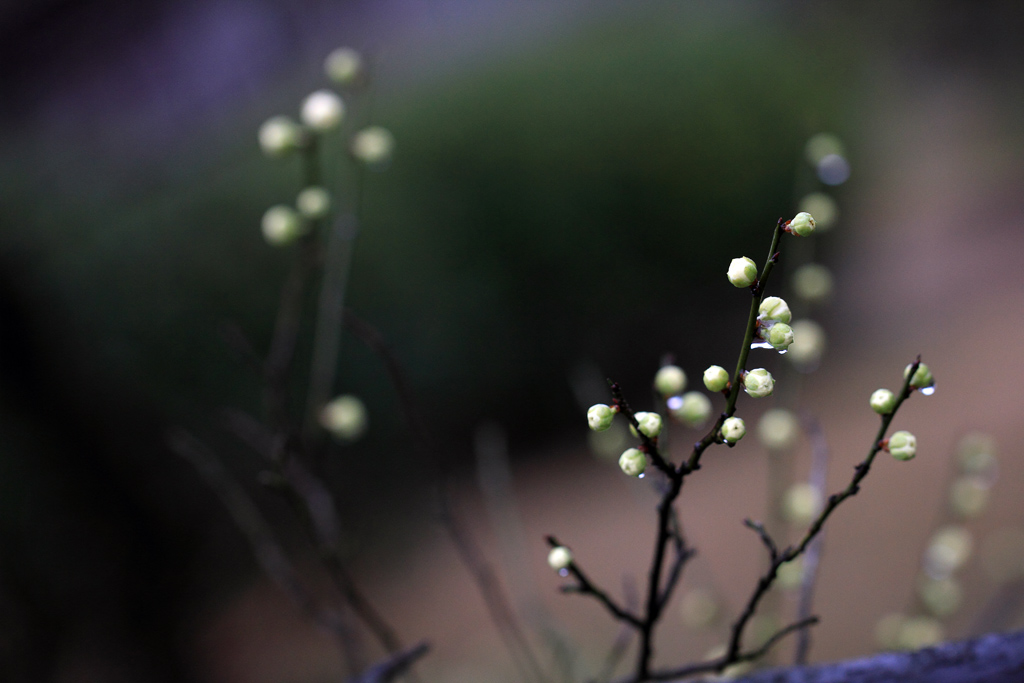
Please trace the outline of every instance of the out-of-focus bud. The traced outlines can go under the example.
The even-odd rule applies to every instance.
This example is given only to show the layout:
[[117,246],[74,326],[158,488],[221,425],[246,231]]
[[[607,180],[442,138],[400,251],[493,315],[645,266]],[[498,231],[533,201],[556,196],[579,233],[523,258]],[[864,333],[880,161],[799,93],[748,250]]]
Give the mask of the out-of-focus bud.
[[829,297],[833,288],[833,278],[828,268],[819,264],[806,264],[796,269],[792,278],[793,289],[797,296],[809,303],[820,303]]
[[274,157],[282,156],[293,150],[298,146],[301,139],[301,133],[299,125],[288,116],[275,116],[264,122],[259,129],[258,138],[261,149],[266,155]]
[[329,193],[325,188],[318,186],[311,186],[302,190],[297,197],[296,202],[296,206],[300,214],[309,219],[314,220],[320,219],[326,216],[330,210],[331,202]]
[[692,629],[705,629],[713,625],[720,612],[719,602],[711,591],[701,588],[693,588],[682,595],[680,602],[680,615],[684,624]]
[[987,505],[989,498],[990,481],[985,477],[980,475],[964,475],[957,478],[952,484],[949,494],[949,503],[951,511],[958,517],[967,519],[976,517],[982,513]]
[[898,648],[906,650],[917,650],[939,644],[943,639],[943,630],[939,621],[931,617],[920,616],[906,619],[901,626],[898,639]]
[[357,159],[371,166],[380,165],[390,160],[395,144],[394,136],[386,129],[380,126],[370,126],[356,133],[352,140],[350,149],[353,156]]
[[786,323],[790,323],[792,318],[791,310],[785,300],[779,297],[772,296],[764,298],[759,307],[759,318],[764,321],[768,321]]
[[786,358],[801,372],[810,372],[817,368],[826,345],[825,333],[822,327],[814,321],[808,320],[798,320],[791,325],[794,335],[794,342],[790,345]]
[[730,264],[727,275],[730,283],[737,287],[749,287],[757,281],[758,277],[757,267],[754,261],[747,257],[733,258]]
[[904,430],[896,432],[889,437],[887,446],[887,450],[895,459],[903,461],[909,460],[915,457],[916,453],[916,437],[911,433]]
[[792,329],[788,324],[779,322],[774,324],[771,328],[768,333],[767,341],[778,351],[786,352],[795,340],[795,335]]
[[656,374],[654,380],[654,387],[662,396],[666,397],[680,394],[685,388],[687,383],[687,379],[684,371],[679,367],[675,365],[665,365],[660,368]]
[[765,368],[759,368],[747,372],[743,379],[744,391],[753,398],[763,398],[772,394],[774,387],[774,380],[771,374]]
[[933,615],[940,618],[948,616],[956,612],[962,604],[962,591],[958,582],[952,578],[936,579],[926,576],[921,576],[918,585],[918,594],[925,605]]
[[903,625],[907,619],[905,615],[898,613],[889,613],[882,617],[876,624],[874,631],[875,640],[879,648],[886,650],[894,650],[900,648],[900,635]]
[[961,471],[965,473],[985,475],[991,477],[995,472],[997,464],[997,449],[995,441],[990,435],[979,433],[972,433],[967,435],[960,441],[957,451],[957,460]]
[[872,393],[869,402],[872,410],[881,415],[886,415],[891,413],[895,407],[896,403],[896,396],[888,389],[881,388]]
[[629,448],[620,456],[619,465],[623,472],[628,475],[634,477],[639,477],[645,471],[647,462],[645,454],[638,449],[634,448]]
[[344,104],[339,96],[328,90],[318,90],[309,95],[303,102],[301,110],[301,119],[308,128],[318,132],[324,132],[334,129],[340,124],[345,112]]
[[798,557],[779,566],[776,578],[776,585],[780,588],[786,590],[791,590],[797,588],[801,585],[803,578],[803,556]]
[[341,395],[325,405],[320,414],[320,424],[336,438],[346,441],[353,441],[357,439],[366,431],[368,422],[366,409],[362,401],[354,395]]
[[276,246],[282,246],[292,242],[303,234],[304,228],[301,218],[291,207],[284,205],[276,205],[266,211],[261,222],[262,232],[266,241],[270,244]]
[[799,208],[800,211],[809,213],[815,217],[816,227],[819,232],[823,232],[831,228],[838,216],[838,208],[835,201],[828,195],[820,192],[816,192],[807,195],[800,201]]
[[766,411],[759,420],[757,430],[757,435],[762,444],[770,450],[787,450],[795,446],[800,433],[799,424],[796,417],[791,411],[781,408],[775,408]]
[[729,382],[729,375],[725,369],[720,366],[712,365],[705,370],[703,376],[704,383],[707,389],[713,392],[720,392],[724,390]]
[[614,417],[617,411],[604,404],[595,404],[589,408],[587,416],[590,429],[596,432],[601,432],[610,428],[613,422]]
[[808,525],[817,515],[821,511],[823,502],[821,494],[815,487],[808,483],[797,483],[790,487],[784,495],[782,511],[786,519],[795,524]]
[[687,426],[696,428],[705,424],[711,415],[712,407],[710,399],[702,393],[697,391],[691,391],[682,395],[680,405],[672,412],[672,416]]
[[[935,383],[933,376],[927,365],[920,363],[910,382],[910,387],[920,389],[927,389],[933,387]],[[913,364],[910,364],[905,368],[904,379],[908,377]]]
[[816,226],[815,221],[811,214],[806,212],[800,212],[794,218],[790,220],[789,225],[790,230],[795,234],[803,237],[811,235],[815,230]]
[[331,81],[343,86],[350,85],[358,79],[363,69],[363,62],[359,53],[354,49],[347,47],[340,47],[331,52],[324,61],[324,72]]
[[826,157],[832,155],[844,155],[844,148],[842,142],[837,136],[829,133],[818,133],[811,137],[806,144],[805,149],[805,155],[806,159],[811,166],[816,167]]
[[727,443],[735,443],[742,439],[746,432],[746,427],[744,422],[741,418],[735,417],[729,417],[723,423],[720,432],[722,439]]
[[556,546],[550,550],[547,560],[550,567],[555,570],[560,572],[567,569],[573,561],[572,553],[567,547],[561,546]]
[[[639,430],[649,438],[654,438],[658,436],[662,427],[662,418],[658,413],[652,412],[637,412],[634,416],[639,426]],[[635,429],[631,426],[631,432],[634,436],[638,436]]]
[[928,575],[935,579],[945,578],[965,563],[970,556],[973,546],[973,540],[967,529],[959,525],[948,525],[935,532],[926,550],[923,564]]

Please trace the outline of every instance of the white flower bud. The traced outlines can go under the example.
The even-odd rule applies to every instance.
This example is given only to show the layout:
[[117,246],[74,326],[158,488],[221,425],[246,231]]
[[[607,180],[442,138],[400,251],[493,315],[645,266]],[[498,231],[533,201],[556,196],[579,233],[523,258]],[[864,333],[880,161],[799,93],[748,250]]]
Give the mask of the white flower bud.
[[326,58],[324,64],[324,71],[329,79],[340,85],[348,85],[354,82],[361,74],[363,66],[362,59],[356,50],[346,47],[334,49]]
[[973,539],[965,527],[957,525],[949,525],[938,530],[932,537],[926,550],[923,563],[926,572],[934,578],[946,578],[965,563],[971,554],[973,546]]
[[720,366],[712,365],[705,370],[703,376],[704,383],[708,390],[715,392],[720,392],[724,390],[728,384],[730,379],[726,370]]
[[297,147],[301,138],[301,132],[298,124],[287,116],[275,116],[264,122],[260,127],[258,133],[258,138],[261,149],[266,155],[274,157],[283,156]]
[[711,414],[712,406],[710,399],[702,393],[697,391],[691,391],[682,395],[680,405],[672,413],[673,417],[689,427],[699,427],[706,423]]
[[604,404],[596,404],[589,408],[587,416],[590,429],[596,432],[601,432],[610,428],[613,422],[614,417],[617,411]]
[[782,511],[786,519],[795,524],[806,525],[813,521],[821,510],[823,502],[821,493],[813,486],[807,482],[795,484],[788,489],[784,495]]
[[634,448],[629,448],[620,456],[619,465],[623,472],[629,476],[638,477],[645,471],[647,462],[645,454],[638,449]]
[[685,625],[693,629],[703,629],[713,625],[719,614],[719,603],[711,591],[703,588],[694,588],[683,594],[680,601],[680,615]]
[[262,231],[265,239],[269,244],[276,246],[286,245],[301,236],[304,231],[304,226],[300,217],[291,207],[284,205],[276,205],[266,211],[261,222]]
[[779,566],[776,577],[776,584],[779,588],[791,590],[801,586],[803,579],[803,557],[799,556]]
[[761,303],[759,309],[759,318],[762,320],[775,322],[790,323],[792,318],[791,310],[785,300],[779,297],[771,296],[764,299]]
[[905,461],[914,458],[916,454],[916,438],[912,433],[902,430],[894,433],[888,440],[887,449],[894,458],[898,460]]
[[889,414],[894,410],[896,402],[896,396],[888,389],[881,388],[872,393],[869,402],[872,410],[881,415]]
[[810,320],[800,320],[792,324],[792,330],[794,334],[794,341],[790,346],[786,357],[800,372],[810,372],[816,368],[825,349],[826,340],[824,331],[820,325]]
[[[639,430],[649,438],[654,438],[658,436],[662,427],[662,418],[658,413],[652,412],[637,412],[634,416],[639,426]],[[635,429],[630,425],[630,431],[634,436],[638,436]]]
[[799,212],[794,218],[790,220],[789,225],[790,230],[795,234],[802,237],[811,235],[815,230],[815,221],[811,214],[806,212]]
[[[800,201],[799,210],[810,214],[814,216],[817,230],[823,232],[829,229],[838,217],[838,208],[836,202],[828,195],[820,192],[816,192],[807,195]],[[817,166],[817,162],[813,165]]]
[[743,381],[744,389],[748,395],[754,398],[763,398],[772,394],[774,387],[774,379],[766,369],[759,368],[750,371],[744,376]]
[[329,193],[325,188],[318,186],[312,186],[304,189],[299,193],[296,202],[296,206],[300,214],[309,219],[314,220],[323,218],[329,213],[331,201]]
[[730,283],[737,287],[749,287],[757,281],[758,277],[757,267],[754,261],[747,257],[732,259],[727,274]]
[[329,90],[318,90],[308,96],[302,104],[301,117],[303,123],[311,129],[318,132],[325,132],[335,128],[340,124],[345,112],[344,104],[339,96]]
[[654,381],[654,387],[661,395],[666,397],[680,394],[685,389],[687,382],[687,378],[684,371],[679,367],[675,365],[665,365],[657,371]]
[[573,560],[571,551],[567,548],[563,546],[558,546],[551,549],[548,555],[547,561],[550,567],[555,570],[561,572],[569,567]]
[[[934,386],[934,379],[932,374],[927,365],[920,363],[910,382],[911,388],[926,389]],[[908,377],[913,364],[909,364],[905,369],[904,374],[904,380]]]
[[939,621],[931,617],[918,616],[906,619],[901,626],[898,638],[898,647],[909,651],[918,650],[938,644],[943,640],[943,630]]
[[797,296],[809,303],[818,303],[827,299],[833,290],[833,278],[828,268],[818,264],[806,264],[796,269],[792,278],[793,289]]
[[377,165],[382,164],[390,159],[395,144],[393,135],[383,127],[377,126],[370,126],[355,134],[351,143],[351,152],[355,158],[369,165]]
[[987,505],[989,498],[989,492],[990,484],[988,479],[979,475],[963,475],[955,480],[950,489],[949,496],[950,508],[955,515],[962,518],[974,518],[981,514]]
[[758,437],[764,446],[771,450],[787,450],[795,446],[800,434],[799,424],[795,415],[789,410],[781,408],[767,410],[758,421],[757,433]]
[[933,615],[940,618],[948,616],[956,612],[962,604],[962,591],[958,582],[951,578],[935,579],[923,575],[918,582],[918,594],[925,605]]
[[323,407],[319,417],[321,425],[336,438],[346,441],[353,441],[360,437],[367,429],[367,411],[362,401],[354,395],[343,395],[334,399]]
[[722,439],[727,443],[735,443],[742,439],[746,432],[746,427],[744,422],[741,418],[735,417],[729,417],[723,423],[720,432]]
[[774,324],[769,331],[767,340],[777,351],[787,351],[795,340],[795,335],[791,327],[785,323],[780,322]]

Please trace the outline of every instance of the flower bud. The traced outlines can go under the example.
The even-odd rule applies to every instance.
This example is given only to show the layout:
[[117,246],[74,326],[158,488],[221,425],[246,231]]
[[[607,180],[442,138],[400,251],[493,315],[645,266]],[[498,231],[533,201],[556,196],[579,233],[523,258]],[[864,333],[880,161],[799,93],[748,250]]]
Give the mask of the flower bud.
[[749,287],[757,281],[758,277],[757,267],[754,261],[748,257],[734,258],[730,264],[727,275],[730,283],[737,287]]
[[963,437],[958,446],[957,453],[957,459],[960,470],[966,473],[994,476],[997,464],[996,447],[995,441],[991,436],[981,433],[972,433]]
[[266,211],[261,222],[262,231],[265,239],[270,245],[281,246],[290,243],[302,235],[304,231],[304,226],[299,216],[291,207],[284,205],[276,205]]
[[988,479],[979,475],[964,475],[957,478],[951,486],[949,494],[949,502],[951,511],[957,516],[963,518],[975,518],[983,512],[988,503],[990,483]]
[[720,432],[722,439],[727,443],[735,443],[742,439],[746,432],[746,427],[744,422],[741,418],[735,417],[729,417],[723,423]]
[[965,563],[971,554],[973,546],[973,539],[965,527],[957,525],[948,525],[938,530],[932,537],[926,550],[923,563],[926,572],[934,578],[946,578]]
[[[839,213],[837,205],[834,199],[825,193],[818,192],[814,192],[803,197],[798,205],[800,211],[809,213],[815,217],[816,231],[823,232],[830,228],[837,218]],[[813,165],[817,166],[817,162]]]
[[813,521],[822,508],[822,496],[818,489],[808,483],[796,483],[785,492],[782,508],[782,512],[786,519],[795,524],[806,525]]
[[939,621],[931,617],[918,616],[906,619],[901,626],[898,638],[898,647],[905,650],[918,650],[938,644],[943,640],[943,630]]
[[791,411],[781,408],[767,410],[758,421],[757,436],[765,447],[771,450],[787,450],[795,446],[800,433],[799,424],[796,417]]
[[[910,381],[910,387],[918,389],[926,389],[934,386],[934,379],[932,374],[927,365],[920,363],[916,371]],[[904,379],[908,377],[913,364],[910,364],[905,368]]]
[[345,112],[345,107],[340,97],[329,90],[318,90],[308,96],[302,104],[301,117],[303,123],[311,129],[318,132],[325,132],[335,128],[340,124]]
[[799,556],[791,560],[780,565],[777,571],[776,580],[776,585],[782,589],[793,589],[797,588],[802,584],[803,578],[803,557]]
[[789,225],[790,230],[795,234],[803,237],[808,236],[814,232],[816,226],[815,221],[811,214],[806,212],[799,212],[794,218],[790,220]]
[[323,218],[328,214],[330,207],[330,196],[328,192],[325,188],[318,186],[313,186],[303,189],[299,194],[296,201],[296,206],[300,214],[309,219],[314,220]]
[[774,324],[769,331],[767,340],[777,351],[787,351],[795,340],[795,335],[791,327],[785,323],[780,322]]
[[587,416],[590,429],[596,432],[601,432],[610,428],[613,422],[614,417],[617,411],[604,404],[596,404],[589,408]]
[[794,341],[790,346],[786,357],[800,372],[810,372],[817,368],[826,345],[826,339],[824,331],[820,325],[810,320],[800,320],[791,324],[794,335]]
[[619,465],[623,472],[629,476],[638,477],[643,473],[646,467],[646,455],[638,449],[634,448],[629,448],[620,456]]
[[885,415],[889,414],[894,410],[896,402],[896,396],[888,389],[881,388],[872,393],[869,402],[872,409],[877,413],[881,415]]
[[357,159],[369,165],[377,165],[382,164],[390,159],[395,144],[393,135],[385,128],[378,126],[370,126],[356,133],[352,140],[350,149],[353,156]]
[[680,405],[672,413],[673,417],[689,427],[698,427],[706,423],[711,414],[712,406],[710,399],[702,393],[697,391],[691,391],[682,395]]
[[901,430],[894,433],[888,440],[888,450],[893,457],[898,460],[905,461],[914,458],[916,454],[916,437],[910,432]]
[[956,612],[962,604],[962,591],[958,582],[952,578],[935,579],[923,575],[918,582],[918,594],[925,605],[933,615],[940,618],[948,616]]
[[361,75],[363,67],[362,58],[356,50],[346,47],[334,49],[326,58],[324,64],[324,70],[328,78],[339,85],[350,85]]
[[791,311],[785,300],[779,297],[771,296],[773,297],[766,297],[761,303],[759,309],[759,318],[762,320],[775,322],[790,323],[792,316]]
[[666,397],[680,394],[684,390],[687,383],[687,379],[684,371],[679,367],[675,365],[665,365],[660,368],[656,374],[654,381],[654,387],[661,395]]
[[572,554],[570,550],[563,546],[558,546],[551,549],[548,556],[547,561],[550,567],[555,570],[561,572],[569,567],[573,560]]
[[828,268],[822,265],[810,263],[797,268],[792,277],[792,287],[798,297],[809,303],[818,303],[828,298],[833,288],[833,278]]
[[258,138],[261,149],[267,155],[273,157],[283,156],[297,147],[301,138],[301,132],[298,124],[287,116],[275,116],[264,122],[260,127],[258,133]]
[[747,372],[743,379],[744,391],[753,398],[761,398],[766,397],[772,394],[774,387],[774,379],[766,369],[760,368]]
[[720,392],[724,390],[729,382],[729,375],[725,369],[720,366],[712,365],[705,370],[703,376],[704,383],[707,389],[714,392]]
[[[639,426],[639,431],[649,438],[654,438],[658,436],[662,427],[662,418],[658,413],[652,412],[637,412],[634,416]],[[630,428],[631,432],[634,436],[638,436],[635,429],[631,424]]]
[[899,637],[902,628],[907,619],[905,615],[898,613],[889,613],[882,617],[875,625],[874,634],[876,643],[881,649],[892,650],[899,648]]
[[354,441],[364,433],[367,427],[367,411],[362,401],[354,395],[341,395],[325,405],[320,414],[320,424],[336,438],[346,441]]

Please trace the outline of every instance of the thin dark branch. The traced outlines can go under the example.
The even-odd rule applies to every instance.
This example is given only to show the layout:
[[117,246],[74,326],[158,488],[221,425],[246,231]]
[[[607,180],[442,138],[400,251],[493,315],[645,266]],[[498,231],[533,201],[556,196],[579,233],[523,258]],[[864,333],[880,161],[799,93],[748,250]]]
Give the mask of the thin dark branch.
[[670,532],[675,553],[675,557],[661,594],[659,610],[663,610],[671,598],[685,567],[686,563],[696,555],[696,550],[686,546],[678,516],[673,508],[671,517]]
[[658,446],[657,438],[651,438],[641,431],[634,412],[626,400],[618,383],[609,380],[610,389],[615,404],[626,418],[641,440],[643,448],[657,468],[670,478],[678,477],[674,468],[660,453]]
[[774,541],[761,522],[756,522],[746,518],[743,523],[746,527],[756,532],[769,553],[771,562],[775,563],[778,557],[778,548]]
[[[609,651],[601,671],[594,680],[594,683],[602,683],[611,679],[617,666],[624,656],[633,637],[635,628],[632,624],[623,623]],[[628,576],[623,578],[623,591],[625,598],[625,607],[628,612],[635,612],[639,606],[639,600],[634,583]]]
[[[576,581],[576,585],[567,585],[560,588],[563,592],[594,596],[616,619],[629,624],[638,629],[643,627],[643,623],[638,617],[616,604],[607,593],[597,587],[584,573],[574,560],[566,569]],[[562,545],[554,536],[548,536],[546,540],[551,547],[557,547]]]
[[429,651],[429,643],[423,642],[408,649],[394,654],[387,659],[369,668],[360,675],[350,679],[347,683],[388,683],[405,673],[415,661],[419,659]]

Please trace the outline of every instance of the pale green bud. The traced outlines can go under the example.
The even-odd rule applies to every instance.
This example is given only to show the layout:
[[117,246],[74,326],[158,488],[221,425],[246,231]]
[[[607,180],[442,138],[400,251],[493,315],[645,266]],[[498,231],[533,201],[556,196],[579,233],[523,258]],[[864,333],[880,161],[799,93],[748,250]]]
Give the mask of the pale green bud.
[[719,602],[711,591],[703,588],[694,588],[683,594],[680,601],[680,615],[684,624],[693,629],[704,629],[713,625],[720,612]]
[[916,437],[911,433],[904,430],[896,432],[889,437],[887,448],[891,455],[898,460],[905,461],[914,458],[916,454]]
[[258,133],[258,138],[261,149],[266,155],[275,157],[284,155],[298,147],[301,139],[301,131],[299,125],[288,116],[275,116],[264,122],[260,127]]
[[748,395],[754,398],[763,398],[772,394],[774,387],[774,379],[766,369],[759,368],[750,371],[744,376],[743,381],[744,389]]
[[301,236],[304,231],[304,226],[300,217],[291,207],[284,205],[276,205],[266,211],[261,222],[262,232],[266,241],[270,244],[276,246],[286,245]]
[[789,225],[790,230],[795,234],[803,237],[812,234],[815,230],[815,221],[811,214],[806,212],[799,212],[794,218],[790,220]]
[[797,483],[790,487],[784,495],[782,511],[786,519],[795,524],[806,525],[810,523],[822,509],[823,500],[820,492],[815,487],[808,483]]
[[619,465],[623,472],[629,476],[638,477],[645,471],[647,462],[645,454],[638,449],[634,448],[629,448],[620,456]]
[[340,85],[348,85],[354,82],[361,74],[363,67],[362,58],[356,50],[346,47],[334,49],[326,58],[324,64],[324,71],[329,79]]
[[329,193],[325,188],[318,186],[311,186],[302,190],[297,197],[296,206],[300,214],[309,219],[313,220],[320,219],[326,216],[330,209],[331,202]]
[[943,639],[943,630],[939,621],[931,617],[918,616],[906,619],[903,623],[899,633],[898,642],[898,647],[907,650],[917,650],[939,644]]
[[809,303],[818,303],[828,298],[833,288],[833,276],[827,267],[817,264],[806,264],[796,269],[792,278],[792,287],[798,297]]
[[875,640],[878,646],[883,649],[890,650],[898,649],[900,645],[899,641],[902,628],[907,619],[905,615],[898,613],[889,613],[882,617],[876,624],[874,631]]
[[936,579],[926,576],[921,576],[918,583],[918,594],[925,605],[933,615],[940,618],[948,616],[956,612],[962,604],[962,591],[958,582],[951,578]]
[[367,411],[362,401],[354,395],[341,395],[325,405],[320,414],[320,424],[336,438],[346,441],[353,441],[359,438],[367,429]]
[[972,433],[965,436],[958,445],[957,459],[961,471],[968,473],[992,475],[996,469],[997,461],[997,450],[995,440],[989,435],[981,433]]
[[671,396],[680,394],[685,389],[687,382],[687,378],[684,371],[679,367],[675,365],[665,365],[657,371],[654,381],[654,388],[663,396]]
[[778,322],[773,325],[769,331],[767,340],[777,351],[787,351],[795,340],[795,335],[791,327],[787,323]]
[[970,556],[973,548],[973,540],[966,528],[958,525],[949,525],[938,530],[932,537],[925,553],[924,564],[926,571],[935,578],[944,578],[963,565]]
[[781,408],[766,410],[758,422],[757,433],[758,437],[764,446],[771,450],[787,450],[795,446],[800,433],[799,423],[795,415],[789,410]]
[[820,192],[816,192],[807,195],[800,200],[799,207],[800,211],[809,213],[815,217],[816,227],[819,232],[823,232],[829,229],[838,217],[838,208],[834,199],[828,195]]
[[829,133],[818,133],[811,137],[806,144],[805,149],[805,155],[809,164],[816,167],[823,158],[830,155],[844,155],[844,148],[842,142],[837,136]]
[[757,281],[758,275],[756,264],[753,260],[747,257],[742,257],[733,259],[730,264],[727,275],[730,283],[737,287],[749,287]]
[[803,556],[798,557],[779,566],[776,577],[776,584],[780,589],[789,590],[797,588],[802,584],[803,578]]
[[[662,427],[662,418],[658,413],[652,412],[637,412],[634,416],[639,426],[639,430],[649,438],[654,438],[658,436]],[[631,424],[630,428],[633,435],[638,436],[635,429]]]
[[318,90],[309,95],[303,102],[301,110],[301,119],[308,128],[318,132],[324,132],[334,129],[340,124],[345,112],[344,104],[339,96],[328,90]]
[[790,346],[786,357],[800,372],[810,372],[816,368],[825,349],[826,339],[823,328],[815,322],[810,320],[798,320],[791,325],[794,335],[794,341]]
[[723,423],[720,432],[722,439],[727,443],[735,443],[742,439],[746,432],[746,427],[744,422],[741,418],[735,417],[729,417]]
[[601,432],[610,428],[613,422],[614,417],[617,411],[604,404],[597,404],[589,408],[587,415],[590,429],[596,432]]
[[955,515],[962,518],[974,518],[981,514],[987,505],[989,498],[990,483],[987,478],[979,475],[964,475],[956,479],[950,488],[949,497],[950,508]]
[[710,399],[702,393],[697,391],[691,391],[682,395],[680,405],[672,413],[673,417],[689,427],[698,427],[706,423],[711,415],[712,407]]
[[889,414],[894,410],[896,403],[896,396],[888,389],[881,388],[872,393],[869,402],[872,410],[881,415],[885,415]]
[[353,138],[350,147],[352,155],[357,159],[369,165],[377,165],[382,164],[390,159],[395,143],[393,135],[387,130],[379,126],[370,126],[356,133]]
[[[934,386],[934,379],[932,374],[927,365],[920,363],[910,382],[911,387],[919,389],[926,389]],[[908,377],[913,364],[910,364],[905,368],[904,379]]]
[[786,323],[790,323],[792,318],[791,310],[785,300],[779,297],[771,296],[773,297],[766,297],[761,303],[759,309],[759,318],[765,321],[769,321]]
[[704,383],[707,389],[713,392],[720,392],[724,390],[728,384],[730,379],[728,372],[720,366],[712,365],[705,370],[703,376]]
[[551,549],[548,556],[547,561],[550,567],[557,571],[561,571],[567,569],[573,561],[572,553],[569,549],[563,546],[558,546]]

